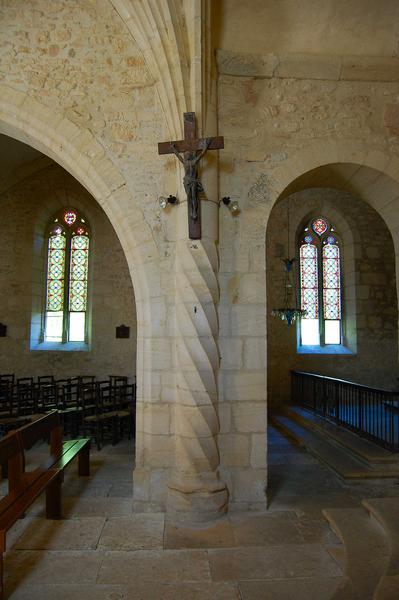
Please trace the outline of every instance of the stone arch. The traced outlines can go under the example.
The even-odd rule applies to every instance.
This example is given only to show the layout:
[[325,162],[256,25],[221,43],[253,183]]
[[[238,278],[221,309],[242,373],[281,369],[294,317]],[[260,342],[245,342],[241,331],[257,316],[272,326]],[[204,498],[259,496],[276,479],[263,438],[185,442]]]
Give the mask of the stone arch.
[[[144,457],[144,425],[144,401],[150,403],[159,391],[156,387],[152,375],[157,355],[152,350],[153,338],[157,338],[157,333],[160,298],[160,279],[157,263],[158,252],[152,233],[137,202],[132,201],[132,195],[123,176],[108,157],[106,151],[89,130],[78,127],[60,113],[55,112],[30,96],[5,85],[0,85],[0,132],[34,147],[60,165],[83,185],[104,210],[113,226],[126,256],[135,292],[137,316],[137,375],[136,470],[142,471],[150,460],[152,449],[151,435],[146,435],[146,451]],[[151,410],[149,405],[146,414],[147,420],[151,421]]]
[[285,165],[276,169],[273,174],[273,189],[271,193],[271,207],[280,198],[309,187],[326,187],[343,189],[366,202],[378,212],[385,222],[392,236],[395,248],[397,291],[399,296],[399,157],[380,150],[366,149],[364,143],[358,142],[330,141],[318,143],[293,155]]
[[[363,143],[357,142],[322,141],[314,144],[308,148],[290,156],[283,164],[275,169],[270,176],[269,204],[263,207],[266,225],[272,208],[278,200],[286,198],[292,194],[311,188],[332,188],[343,190],[364,201],[374,208],[385,223],[392,237],[395,253],[396,285],[398,297],[399,251],[399,158],[386,152],[369,149]],[[355,251],[358,240],[354,239]]]
[[[273,183],[271,193],[271,206],[278,198],[307,187],[332,187],[344,189],[366,201],[384,217],[384,207],[395,200],[399,200],[399,157],[380,150],[368,150],[361,141],[352,142],[336,141],[330,140],[317,143],[292,155],[287,162],[273,171]],[[380,202],[371,198],[383,193],[384,197]],[[387,223],[388,227],[397,228],[399,224],[399,216],[394,225]]]

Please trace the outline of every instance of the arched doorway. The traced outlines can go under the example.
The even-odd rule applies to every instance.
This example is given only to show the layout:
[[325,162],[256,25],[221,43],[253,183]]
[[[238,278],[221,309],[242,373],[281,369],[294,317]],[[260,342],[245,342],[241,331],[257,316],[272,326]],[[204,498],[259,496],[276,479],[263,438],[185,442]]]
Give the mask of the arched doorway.
[[[157,424],[154,416],[159,398],[159,374],[157,361],[159,349],[159,343],[156,329],[161,305],[165,301],[160,297],[159,280],[158,253],[152,234],[122,175],[107,156],[104,149],[89,131],[79,128],[60,114],[55,113],[32,98],[3,85],[0,89],[0,132],[10,137],[25,143],[51,158],[81,183],[105,211],[118,237],[126,257],[133,284],[137,310],[137,396],[136,431],[135,501],[139,509],[151,502],[153,508],[162,509],[164,505],[159,492],[165,487],[163,481],[150,487],[149,482],[154,464],[158,467],[158,483],[160,479],[159,472],[167,469],[173,459],[173,439],[169,436],[157,436]],[[152,503],[152,493],[158,499]],[[160,447],[164,458],[159,459]],[[159,457],[153,460],[154,453]]]

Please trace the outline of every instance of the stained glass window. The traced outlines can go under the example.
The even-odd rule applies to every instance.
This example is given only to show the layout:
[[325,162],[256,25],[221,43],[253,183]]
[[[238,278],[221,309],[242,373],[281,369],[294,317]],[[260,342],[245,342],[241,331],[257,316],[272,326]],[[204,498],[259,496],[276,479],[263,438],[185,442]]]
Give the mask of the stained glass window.
[[46,341],[52,341],[57,342],[62,341],[63,323],[63,316],[65,289],[65,271],[66,241],[62,227],[55,227],[49,236],[48,245],[47,276],[46,305],[45,324],[45,335]]
[[66,224],[70,226],[74,224],[72,223],[75,223],[77,216],[75,211],[71,210],[64,213],[64,220]]
[[306,314],[301,321],[301,334],[302,344],[307,345],[319,345],[319,335],[318,320],[319,308],[318,285],[318,252],[316,246],[305,240],[307,242],[300,247],[300,267],[301,289],[301,309],[306,310]]
[[339,248],[337,245],[327,244],[323,247],[323,297],[324,319],[341,319],[341,304],[340,281],[340,263]]
[[324,234],[327,230],[328,229],[328,225],[325,219],[321,218],[317,218],[319,219],[314,220],[312,224],[312,228],[314,232],[318,234],[320,236]]
[[335,238],[327,238],[327,243],[323,248],[323,307],[325,323],[325,344],[339,344],[341,340],[340,326],[341,316],[341,291],[340,254],[339,247],[335,243]]
[[318,284],[317,261],[317,249],[315,245],[307,244],[300,247],[300,266],[301,288],[301,309],[308,311],[304,319],[316,319],[318,316]]
[[[342,301],[341,296],[341,261],[339,241],[331,224],[323,216],[314,219],[304,228],[299,247],[300,257],[300,274],[301,308],[308,312],[301,320],[301,345],[341,344]],[[309,235],[309,229],[317,233],[316,237]]]
[[48,246],[47,290],[47,311],[62,311],[64,304],[64,288],[65,266],[65,252],[66,240],[61,232],[50,236]]
[[87,283],[88,263],[89,237],[82,235],[77,235],[72,238],[71,245],[70,283],[69,288],[69,309],[73,312],[80,312],[86,310],[87,300]]
[[[53,220],[48,239],[46,298],[46,310],[44,330],[44,340],[49,341],[59,342],[74,341],[84,341],[86,336],[87,291],[89,256],[89,234],[85,219],[75,209],[66,209]],[[66,224],[60,225],[60,221]]]

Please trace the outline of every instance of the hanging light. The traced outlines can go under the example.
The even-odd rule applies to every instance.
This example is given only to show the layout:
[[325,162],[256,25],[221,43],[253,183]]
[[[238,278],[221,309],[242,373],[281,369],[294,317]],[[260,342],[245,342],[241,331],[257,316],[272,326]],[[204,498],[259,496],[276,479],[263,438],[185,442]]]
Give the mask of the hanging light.
[[[297,318],[305,317],[308,311],[302,310],[299,305],[297,291],[295,283],[294,268],[295,258],[283,258],[284,268],[284,298],[282,307],[272,309],[271,315],[281,318],[281,320],[286,321],[289,327]],[[288,199],[287,209],[288,251],[290,247],[289,238],[290,233],[289,210],[289,201]]]
[[[293,281],[293,266],[296,258],[291,259],[287,258],[283,259],[284,267],[284,297],[283,306],[280,308],[276,308],[272,309],[272,315],[286,321],[289,327],[297,318],[303,317],[307,314],[307,310],[303,310],[297,305],[295,284]],[[291,305],[295,303],[295,307]]]

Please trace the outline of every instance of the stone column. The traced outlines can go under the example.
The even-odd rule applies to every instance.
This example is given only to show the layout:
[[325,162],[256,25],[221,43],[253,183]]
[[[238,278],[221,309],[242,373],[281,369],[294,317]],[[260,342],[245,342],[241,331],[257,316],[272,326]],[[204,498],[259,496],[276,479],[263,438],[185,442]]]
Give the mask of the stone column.
[[[175,280],[176,336],[176,399],[174,424],[175,434],[175,462],[169,483],[168,502],[168,513],[177,520],[195,522],[208,521],[223,515],[227,509],[228,495],[226,486],[219,476],[219,455],[217,438],[219,432],[217,379],[220,360],[218,344],[219,327],[217,313],[217,305],[219,301],[219,289],[217,275],[219,265],[217,244],[219,227],[218,181],[218,163],[216,153],[209,152],[202,165],[200,177],[205,189],[201,203],[202,236],[201,240],[189,240],[188,235],[186,194],[182,188],[179,196],[185,200],[178,206]],[[205,134],[216,135],[215,104],[208,103]],[[197,115],[200,130],[201,114],[198,110]]]
[[[176,244],[176,378],[177,396],[175,410],[175,463],[169,483],[168,504],[168,513],[180,521],[208,521],[222,515],[227,509],[228,493],[218,474],[219,458],[217,439],[219,424],[217,410],[217,374],[219,366],[219,352],[217,344],[218,326],[216,304],[219,294],[215,272],[218,264],[217,252],[215,242],[208,238],[201,240],[180,240]],[[209,208],[215,213],[215,206]]]
[[[174,208],[176,220],[175,283],[175,357],[176,391],[173,424],[175,454],[168,484],[167,510],[169,517],[179,521],[194,522],[209,521],[223,514],[227,508],[228,495],[226,487],[219,477],[219,456],[217,438],[219,431],[217,378],[219,367],[217,304],[219,300],[219,292],[216,274],[218,267],[217,241],[218,237],[218,186],[217,155],[210,151],[201,166],[200,178],[206,191],[205,198],[201,200],[202,238],[198,240],[189,240],[188,235],[186,194],[182,185],[183,171],[178,162],[179,204]],[[190,69],[182,71],[182,79],[185,83],[185,111],[195,111],[199,136],[216,135],[216,72],[211,70],[213,63],[213,54],[210,44],[210,0],[196,0],[182,4],[189,46],[180,48],[179,56],[190,56]],[[182,118],[180,109],[177,114]]]

